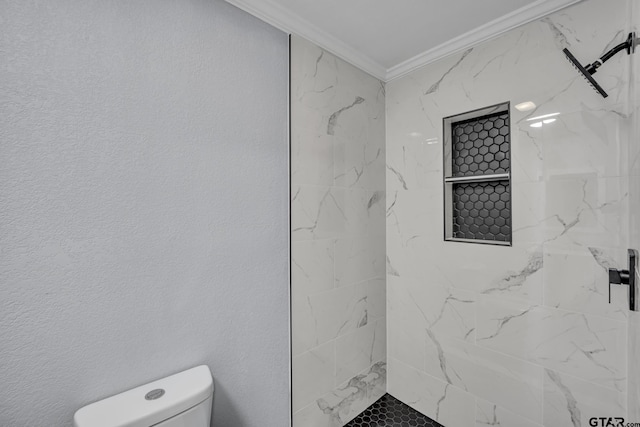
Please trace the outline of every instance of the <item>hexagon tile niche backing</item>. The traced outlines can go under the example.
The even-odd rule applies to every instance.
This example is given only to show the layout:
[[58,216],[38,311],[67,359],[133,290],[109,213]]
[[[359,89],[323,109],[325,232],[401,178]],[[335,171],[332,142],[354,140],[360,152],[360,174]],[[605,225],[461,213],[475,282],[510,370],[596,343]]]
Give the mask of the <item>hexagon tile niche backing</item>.
[[470,176],[481,174],[496,174],[509,172],[510,163],[510,142],[508,113],[500,113],[502,114],[481,117],[452,124],[452,156],[454,160],[452,166],[452,173],[453,177]]
[[387,393],[344,427],[443,427],[442,425],[422,414],[388,394]]
[[509,241],[511,234],[510,194],[505,181],[494,181],[496,182],[455,184],[453,191],[453,237],[458,238],[503,241]]
[[[480,177],[487,175],[506,174],[510,172],[510,135],[509,110],[451,123],[451,177]],[[508,178],[504,180],[494,181],[457,182],[452,184],[451,192],[452,212],[452,237],[456,239],[507,242],[511,242],[510,184]]]

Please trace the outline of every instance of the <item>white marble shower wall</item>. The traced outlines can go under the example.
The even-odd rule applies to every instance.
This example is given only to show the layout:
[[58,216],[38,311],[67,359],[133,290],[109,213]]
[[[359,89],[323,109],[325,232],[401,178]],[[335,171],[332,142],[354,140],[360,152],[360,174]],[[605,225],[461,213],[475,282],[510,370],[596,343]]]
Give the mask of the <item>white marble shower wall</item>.
[[[585,64],[626,39],[629,30],[629,1],[588,0],[420,69],[386,84],[387,248],[388,392],[448,427],[491,426],[585,427],[590,417],[627,416],[627,317],[625,289],[614,288],[613,303],[608,305],[607,268],[627,265],[625,253],[629,243],[629,179],[639,168],[630,168],[629,57],[621,53],[601,68],[595,77],[611,96],[603,100],[567,62],[561,50],[566,46]],[[443,242],[442,118],[507,101],[511,102],[513,234],[513,247]],[[557,112],[556,121],[534,129],[526,119]],[[534,101],[538,108],[523,114],[512,107],[523,101]]]
[[[632,131],[630,140],[628,161],[630,166],[629,188],[630,206],[630,248],[640,249],[640,56],[637,52],[633,57],[631,74],[632,78],[630,88],[630,108],[632,112]],[[629,420],[640,420],[640,312],[629,312],[628,341],[628,376],[629,380],[628,389],[628,404]],[[630,14],[632,31],[640,32],[640,3],[632,0]]]
[[292,306],[293,396],[294,427],[341,427],[385,393],[386,388],[385,224],[385,88],[381,82],[303,39],[292,36],[291,58]]

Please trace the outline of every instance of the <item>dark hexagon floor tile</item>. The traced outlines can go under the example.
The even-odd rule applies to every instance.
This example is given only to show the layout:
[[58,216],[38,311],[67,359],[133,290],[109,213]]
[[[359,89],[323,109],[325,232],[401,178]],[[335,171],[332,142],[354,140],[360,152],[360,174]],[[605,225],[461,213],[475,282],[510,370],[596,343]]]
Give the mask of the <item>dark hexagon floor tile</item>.
[[346,427],[445,427],[440,424],[415,410],[396,399],[388,394],[383,396],[345,426]]

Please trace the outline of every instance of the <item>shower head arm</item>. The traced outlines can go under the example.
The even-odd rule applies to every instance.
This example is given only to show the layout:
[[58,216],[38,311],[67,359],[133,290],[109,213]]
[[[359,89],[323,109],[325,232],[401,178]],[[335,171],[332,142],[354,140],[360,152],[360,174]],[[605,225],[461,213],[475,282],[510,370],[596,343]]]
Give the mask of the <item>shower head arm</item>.
[[586,71],[592,75],[596,73],[598,68],[622,50],[626,50],[629,55],[635,52],[635,47],[639,44],[639,40],[636,36],[636,32],[633,32],[628,35],[628,37],[626,41],[616,46],[607,52],[595,62],[585,67]]
[[566,57],[578,71],[589,83],[595,90],[605,98],[609,95],[606,92],[597,82],[592,75],[596,73],[599,67],[618,53],[623,50],[627,50],[628,55],[635,53],[635,49],[638,44],[640,44],[640,40],[636,36],[636,32],[631,32],[626,41],[616,46],[607,52],[594,63],[584,66],[581,64],[567,48],[562,49]]

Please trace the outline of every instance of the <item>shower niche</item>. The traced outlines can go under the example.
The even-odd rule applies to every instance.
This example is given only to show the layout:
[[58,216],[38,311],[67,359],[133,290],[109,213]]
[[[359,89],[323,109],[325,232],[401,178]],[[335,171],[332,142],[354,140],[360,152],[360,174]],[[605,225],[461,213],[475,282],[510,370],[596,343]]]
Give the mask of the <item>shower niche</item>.
[[444,136],[444,203],[445,209],[444,240],[449,241],[490,244],[510,246],[512,238],[511,215],[511,169],[510,104],[506,102],[500,104],[444,118],[443,122]]

